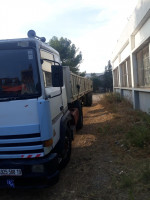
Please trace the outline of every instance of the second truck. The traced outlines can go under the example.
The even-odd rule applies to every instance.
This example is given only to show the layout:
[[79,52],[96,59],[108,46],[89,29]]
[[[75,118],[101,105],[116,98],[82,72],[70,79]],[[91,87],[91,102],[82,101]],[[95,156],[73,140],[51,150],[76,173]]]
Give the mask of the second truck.
[[24,187],[28,188],[33,187],[41,187],[49,185],[57,181],[59,176],[60,169],[64,167],[70,159],[71,151],[71,143],[73,139],[75,130],[83,127],[83,121],[82,104],[89,106],[92,104],[92,81],[74,74],[70,72],[69,67],[62,67],[59,53],[51,47],[45,43],[45,39],[36,36],[35,31],[28,31],[28,38],[22,39],[1,40],[0,43],[0,187],[19,188]]

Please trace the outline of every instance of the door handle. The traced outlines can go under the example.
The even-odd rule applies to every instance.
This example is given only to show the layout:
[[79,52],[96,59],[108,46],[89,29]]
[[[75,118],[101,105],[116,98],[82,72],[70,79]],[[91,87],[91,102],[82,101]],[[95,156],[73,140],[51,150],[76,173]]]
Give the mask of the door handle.
[[61,106],[60,109],[60,111],[63,111],[64,110],[64,106]]

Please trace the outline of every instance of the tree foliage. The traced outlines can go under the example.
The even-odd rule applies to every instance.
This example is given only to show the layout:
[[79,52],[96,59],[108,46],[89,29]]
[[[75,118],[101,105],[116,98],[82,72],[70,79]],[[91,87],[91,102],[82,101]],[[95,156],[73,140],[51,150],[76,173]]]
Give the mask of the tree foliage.
[[105,65],[104,79],[103,87],[105,88],[105,91],[112,91],[113,89],[113,85],[112,70],[112,66],[110,62],[111,61],[108,61],[108,65],[106,67]]
[[95,92],[99,91],[100,92],[108,92],[113,90],[113,86],[112,71],[112,66],[109,60],[107,66],[105,66],[105,70],[103,75],[97,76],[96,73],[91,73],[91,78],[93,81],[93,91]]
[[93,82],[93,91],[95,92],[99,91],[100,85],[101,87],[101,82],[99,78],[96,74],[97,73],[91,73],[91,79]]
[[86,71],[82,71],[84,72],[79,72],[79,74],[80,76],[85,77],[86,75]]
[[80,64],[82,61],[82,53],[80,52],[79,51],[74,44],[72,44],[71,40],[62,37],[59,39],[55,36],[53,36],[50,40],[49,42],[50,46],[57,50],[59,52],[63,67],[64,66],[69,66],[71,71],[74,73],[78,74],[79,72],[79,68]]

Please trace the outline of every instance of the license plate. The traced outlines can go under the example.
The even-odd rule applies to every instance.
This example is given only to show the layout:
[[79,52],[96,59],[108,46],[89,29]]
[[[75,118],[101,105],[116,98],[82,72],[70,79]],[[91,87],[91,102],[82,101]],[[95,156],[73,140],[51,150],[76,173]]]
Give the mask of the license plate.
[[20,169],[0,169],[0,176],[22,176],[22,170]]

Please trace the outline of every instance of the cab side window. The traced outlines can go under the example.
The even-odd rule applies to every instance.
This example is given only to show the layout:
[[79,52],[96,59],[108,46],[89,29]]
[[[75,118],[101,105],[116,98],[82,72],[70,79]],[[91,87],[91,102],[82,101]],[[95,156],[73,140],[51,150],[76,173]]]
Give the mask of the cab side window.
[[49,87],[52,86],[52,77],[51,72],[43,71],[43,74],[45,78],[44,81],[45,79],[45,87]]
[[[43,74],[45,87],[51,87],[52,85],[52,78],[51,69],[51,65],[54,63],[49,61],[43,60],[42,67]],[[40,53],[41,55],[41,59],[43,59],[54,60],[54,56],[49,52],[42,49],[41,49]]]

